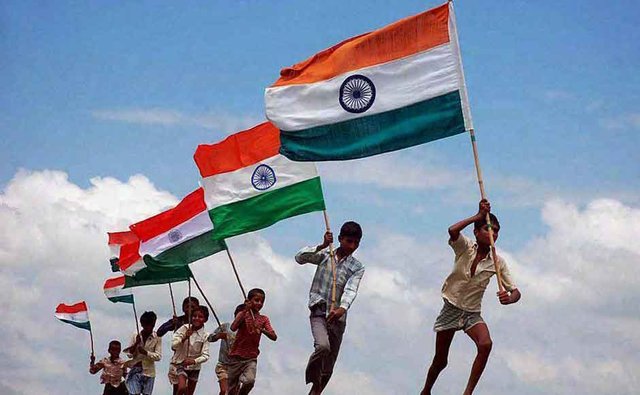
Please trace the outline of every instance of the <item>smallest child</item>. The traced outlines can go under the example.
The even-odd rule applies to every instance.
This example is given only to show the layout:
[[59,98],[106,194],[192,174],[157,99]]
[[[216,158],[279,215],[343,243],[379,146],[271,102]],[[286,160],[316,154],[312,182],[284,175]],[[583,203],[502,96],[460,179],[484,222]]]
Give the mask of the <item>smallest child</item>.
[[272,341],[277,341],[277,335],[273,329],[268,316],[260,314],[265,298],[265,292],[261,289],[255,288],[249,291],[245,305],[244,310],[238,313],[231,325],[230,329],[237,332],[235,341],[229,354],[228,375],[228,394],[235,395],[246,395],[251,391],[255,383],[257,364],[257,358],[259,354],[259,345],[262,333],[266,335]]
[[[220,340],[220,346],[219,350],[218,363],[216,364],[215,371],[218,381],[220,389],[220,395],[226,395],[228,388],[228,376],[229,352],[231,349],[235,340],[236,335],[235,331],[231,331],[229,322],[223,322],[209,337],[209,342],[215,342]],[[234,311],[234,318],[245,309],[245,304],[239,304]]]
[[125,361],[120,358],[121,348],[121,343],[117,340],[113,340],[109,342],[108,350],[109,356],[102,359],[96,364],[95,361],[95,356],[91,355],[89,372],[93,375],[102,370],[100,381],[104,386],[103,395],[128,395],[124,382],[124,377],[126,373]]
[[173,395],[193,395],[195,391],[201,368],[201,364],[206,362],[209,358],[209,335],[204,329],[204,325],[208,319],[209,315],[209,311],[206,306],[199,306],[191,312],[191,324],[186,324],[180,327],[173,335],[171,348],[174,352],[171,362],[168,374],[169,380],[173,386]]

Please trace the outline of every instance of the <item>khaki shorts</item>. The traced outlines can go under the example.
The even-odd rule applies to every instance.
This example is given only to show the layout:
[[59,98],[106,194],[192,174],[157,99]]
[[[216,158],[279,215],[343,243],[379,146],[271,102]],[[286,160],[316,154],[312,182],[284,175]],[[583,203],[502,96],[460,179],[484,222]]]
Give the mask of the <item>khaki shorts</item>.
[[479,312],[469,312],[458,308],[445,299],[443,308],[442,309],[434,324],[434,331],[437,332],[454,329],[455,330],[464,330],[465,332],[475,325],[484,322]]
[[200,369],[196,369],[188,370],[182,365],[171,364],[168,373],[168,377],[171,384],[178,384],[178,377],[181,376],[187,377],[188,381],[197,382],[200,374]]
[[215,373],[217,377],[218,381],[220,381],[228,379],[228,375],[227,366],[221,363],[217,363],[215,367]]

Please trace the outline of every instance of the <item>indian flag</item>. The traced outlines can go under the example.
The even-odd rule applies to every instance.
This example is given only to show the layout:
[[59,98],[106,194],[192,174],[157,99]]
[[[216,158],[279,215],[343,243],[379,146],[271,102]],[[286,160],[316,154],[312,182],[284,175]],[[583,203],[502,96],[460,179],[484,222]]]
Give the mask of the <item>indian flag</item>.
[[136,241],[121,246],[119,263],[121,271],[127,275],[131,276],[152,265],[154,270],[173,269],[186,265],[227,248],[223,240],[214,240],[212,236],[213,226],[204,199],[204,191],[201,187],[185,197],[176,207],[130,226],[131,231],[137,237]]
[[120,250],[122,245],[133,243],[136,243],[138,239],[133,232],[129,231],[124,231],[120,232],[108,232],[108,245],[110,249],[111,254],[110,259],[111,268],[113,272],[117,272],[120,270],[119,265]]
[[452,1],[420,14],[403,19],[378,30],[348,39],[292,67],[283,69],[280,77],[265,93],[266,115],[281,131],[281,153],[292,160],[305,161],[341,160],[359,158],[401,149],[458,134],[472,128],[471,120],[461,61]]
[[306,213],[325,209],[321,184],[315,164],[294,162],[279,153],[280,147],[280,137],[278,129],[268,121],[250,129],[231,135],[221,142],[210,145],[199,145],[193,156],[203,179],[202,183],[205,193],[205,198],[210,217],[215,225],[213,236],[218,239],[222,239],[267,227],[283,219]]
[[120,302],[132,304],[134,303],[134,297],[130,289],[125,289],[125,276],[121,275],[116,277],[107,279],[104,284],[103,288],[105,295],[111,302],[115,303]]
[[91,331],[90,321],[88,315],[88,308],[85,302],[82,301],[72,305],[60,304],[56,307],[55,313],[55,317],[61,321],[83,329]]

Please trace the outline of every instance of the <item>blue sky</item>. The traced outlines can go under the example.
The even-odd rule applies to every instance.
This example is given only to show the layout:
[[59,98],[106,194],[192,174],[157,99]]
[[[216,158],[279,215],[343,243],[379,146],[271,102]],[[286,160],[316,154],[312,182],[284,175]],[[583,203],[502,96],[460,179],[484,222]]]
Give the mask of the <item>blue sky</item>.
[[[197,144],[213,142],[263,120],[263,92],[278,76],[280,70],[340,41],[439,4],[433,1],[353,1],[293,1],[121,2],[60,2],[6,1],[0,4],[0,160],[0,211],[11,217],[47,211],[50,200],[18,199],[30,184],[60,189],[55,201],[67,202],[102,191],[116,200],[80,221],[96,229],[96,246],[108,226],[121,226],[154,213],[196,188],[199,174],[191,158]],[[640,5],[634,1],[535,1],[456,1],[456,13],[467,83],[487,191],[504,227],[499,245],[523,267],[535,254],[558,258],[520,276],[536,295],[552,295],[534,278],[548,276],[571,263],[559,252],[549,251],[568,222],[594,231],[567,247],[599,245],[598,228],[622,233],[638,226],[640,163],[637,147],[640,143],[640,77],[636,70],[640,62]],[[443,233],[449,224],[474,212],[479,197],[468,136],[461,135],[406,150],[353,162],[320,165],[327,203],[334,227],[351,217],[363,223],[366,237],[360,252],[374,266],[399,270],[394,278],[409,276],[407,287],[420,292],[420,274],[430,277],[422,283],[431,299],[419,302],[429,306],[418,312],[425,346],[416,358],[424,363],[431,354],[429,329],[439,304],[437,290],[451,263]],[[265,247],[284,262],[303,244],[318,242],[323,230],[320,214],[289,220],[257,234],[234,240],[238,249]],[[502,383],[525,393],[565,392],[570,386],[544,369],[527,375],[523,365],[497,356],[495,364],[511,370]],[[366,366],[354,373],[376,389],[375,368],[360,360],[356,345],[344,352],[345,372],[362,362]],[[20,246],[6,218],[0,225],[0,235],[12,242],[0,242],[0,260],[20,255]],[[528,329],[504,335],[518,349],[542,347]],[[611,242],[604,247],[614,257],[640,263],[638,250]],[[73,296],[71,290],[25,280],[54,299]],[[411,253],[438,245],[436,270],[422,267],[426,258]],[[304,321],[290,335],[300,340],[302,354],[311,350]],[[378,262],[388,240],[396,240],[394,262]],[[40,217],[41,238],[32,248],[46,248],[47,240],[55,237]],[[628,311],[614,327],[640,328],[637,320]],[[352,319],[376,320],[375,310],[363,306]],[[611,303],[620,308],[638,295],[630,290]],[[617,378],[626,384],[639,380],[623,367]],[[407,366],[418,386],[425,366]],[[101,250],[87,253],[88,265],[100,265]],[[474,351],[467,349],[455,357],[470,362]],[[615,359],[636,366],[640,363],[637,357]],[[27,276],[16,269],[6,269],[6,276]],[[306,282],[296,296],[304,305]],[[146,199],[136,195],[147,192],[163,198]],[[95,379],[81,374],[79,379],[95,386]],[[588,288],[590,276],[575,282]],[[69,343],[78,354],[83,344]],[[545,314],[531,306],[528,314]],[[47,170],[67,174],[59,179]],[[557,368],[574,366],[578,358]],[[289,388],[288,381],[271,388]],[[602,338],[602,350],[612,340]],[[549,351],[529,356],[536,360]],[[526,381],[531,375],[545,380]],[[508,314],[519,315],[517,305]],[[285,315],[277,323],[285,327]],[[347,337],[356,338],[355,328]]]

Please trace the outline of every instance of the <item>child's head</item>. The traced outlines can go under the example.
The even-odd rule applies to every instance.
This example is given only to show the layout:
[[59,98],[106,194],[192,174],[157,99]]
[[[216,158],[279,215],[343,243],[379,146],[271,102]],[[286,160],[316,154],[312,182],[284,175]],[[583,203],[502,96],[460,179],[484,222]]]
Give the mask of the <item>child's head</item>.
[[245,304],[241,304],[237,306],[236,307],[234,311],[234,318],[238,314],[244,310],[245,306]]
[[109,354],[111,358],[115,359],[119,357],[121,350],[121,343],[117,340],[113,340],[109,342],[108,351]]
[[266,295],[263,289],[255,288],[250,290],[247,296],[248,300],[251,302],[252,310],[259,312],[261,309],[263,307]]
[[202,328],[207,321],[209,316],[209,309],[205,306],[200,306],[192,311],[191,321],[194,329],[198,329]]
[[349,255],[353,253],[359,246],[360,241],[362,237],[362,230],[361,226],[357,223],[353,221],[348,221],[342,225],[338,239],[340,244],[340,247],[345,254],[345,255]]
[[157,318],[156,314],[152,311],[145,311],[140,317],[140,323],[143,329],[142,332],[147,333],[147,334],[152,332],[154,327],[156,323]]
[[190,309],[193,312],[199,305],[199,300],[195,297],[191,296],[184,299],[182,305],[182,310],[184,314],[188,314]]
[[[485,218],[483,218],[474,222],[474,234],[478,243],[479,244],[490,245],[489,233],[489,229]],[[494,240],[495,242],[498,238],[500,228],[500,224],[498,218],[493,214],[489,213]]]

